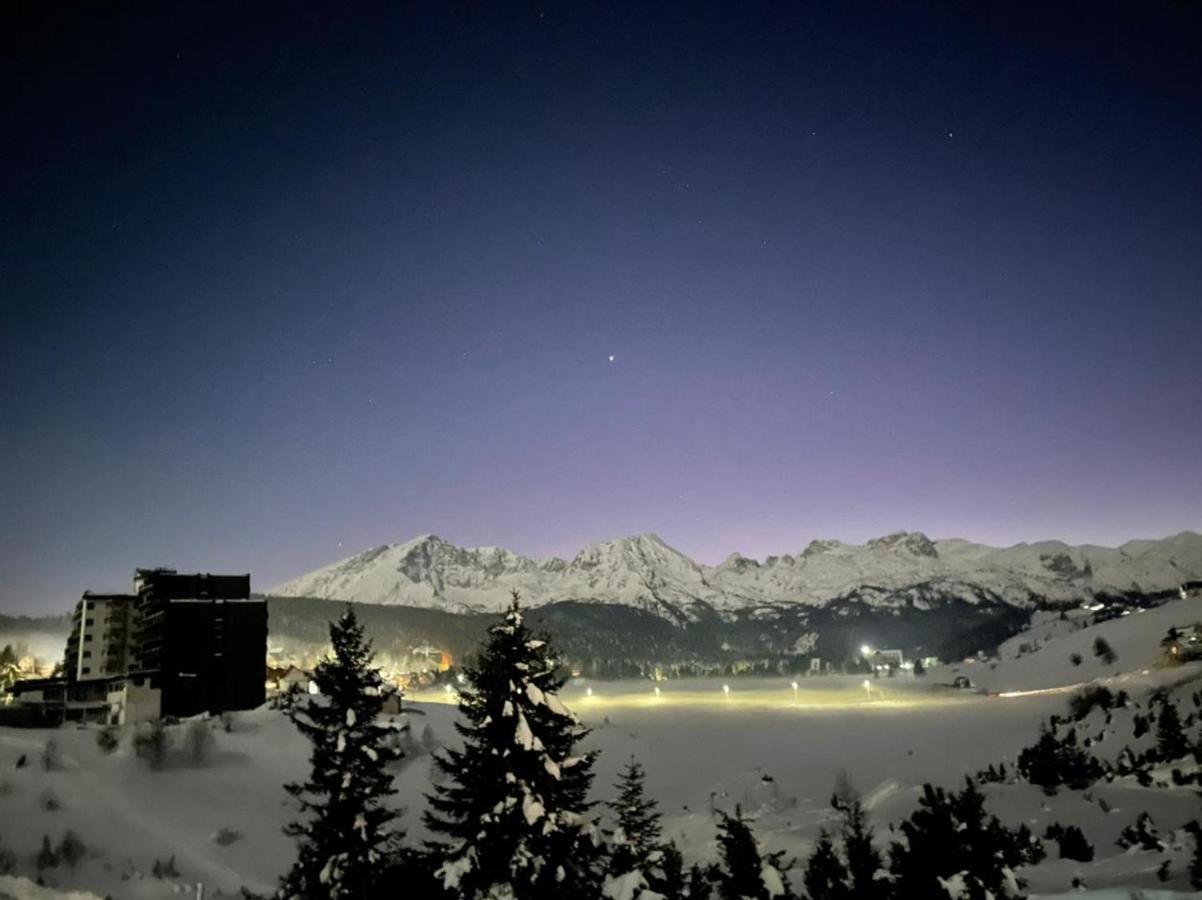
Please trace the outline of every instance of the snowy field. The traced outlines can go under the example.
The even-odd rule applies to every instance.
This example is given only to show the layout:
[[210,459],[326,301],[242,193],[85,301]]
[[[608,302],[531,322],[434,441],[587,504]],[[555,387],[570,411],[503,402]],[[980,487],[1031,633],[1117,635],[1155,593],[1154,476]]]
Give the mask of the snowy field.
[[[1184,714],[1202,682],[1200,668],[1153,669],[1158,641],[1167,627],[1198,616],[1200,602],[1189,600],[1088,629],[1047,621],[1004,647],[996,669],[984,662],[956,667],[992,691],[1018,695],[1005,697],[948,689],[952,666],[918,678],[876,679],[829,677],[800,680],[795,692],[788,679],[731,680],[729,695],[713,680],[661,684],[659,697],[648,682],[572,683],[564,698],[593,731],[588,744],[600,751],[594,795],[608,800],[617,769],[633,754],[645,765],[649,792],[660,801],[667,833],[679,842],[688,858],[713,857],[713,808],[744,807],[764,844],[803,859],[819,828],[832,820],[827,804],[837,772],[845,769],[864,796],[882,843],[890,840],[889,825],[911,813],[924,780],[955,788],[966,774],[1002,760],[1011,765],[1019,749],[1034,742],[1041,720],[1067,709],[1065,686],[1096,678],[1124,688],[1139,701],[1157,686],[1170,686]],[[65,864],[46,872],[47,882],[119,898],[174,898],[203,881],[207,897],[233,896],[240,885],[267,891],[291,860],[294,846],[279,830],[294,813],[281,785],[306,773],[307,747],[281,713],[265,709],[236,715],[231,732],[212,722],[213,748],[199,763],[183,749],[188,724],[172,727],[175,744],[163,769],[155,772],[124,743],[109,753],[97,745],[97,729],[0,730],[0,845],[17,858],[16,874],[31,877],[44,834],[56,845],[70,828],[89,850],[73,870]],[[1185,897],[1188,838],[1167,853],[1118,850],[1114,838],[1141,811],[1149,809],[1164,836],[1202,813],[1193,788],[1143,787],[1121,779],[1085,792],[1064,791],[1050,799],[1028,784],[985,786],[991,810],[1012,826],[1026,821],[1038,835],[1053,821],[1079,824],[1098,853],[1094,863],[1078,863],[1054,858],[1022,873],[1040,897],[1066,893],[1075,874],[1099,897],[1175,889]],[[413,842],[424,836],[419,817],[432,775],[426,745],[454,741],[454,708],[442,692],[413,702],[408,715],[415,751],[397,770],[398,803],[406,809],[401,824]],[[1128,710],[1105,723],[1096,710],[1081,730],[1105,737],[1108,751],[1131,741]],[[1117,666],[1068,662],[1078,643],[1087,649],[1103,633],[1120,654]],[[1018,646],[1042,635],[1040,649],[1016,657]],[[48,772],[41,761],[48,740],[58,750]],[[173,858],[166,876],[154,877],[155,862]],[[1169,857],[1170,880],[1162,883],[1155,871]]]

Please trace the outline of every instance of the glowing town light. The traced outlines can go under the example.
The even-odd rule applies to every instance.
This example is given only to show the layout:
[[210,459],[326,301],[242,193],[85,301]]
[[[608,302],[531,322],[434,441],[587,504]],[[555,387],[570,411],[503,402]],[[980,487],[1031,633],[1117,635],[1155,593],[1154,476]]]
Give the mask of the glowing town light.
[[456,674],[456,679],[459,684],[464,684],[466,681],[466,677],[464,673],[461,672]]
[[726,697],[729,697],[730,693],[730,686],[727,684],[723,684],[722,689]]
[[593,690],[591,687],[587,687],[589,688],[586,688],[586,696],[591,698],[593,695]]
[[662,696],[661,695],[661,689],[657,686],[655,687],[654,688],[654,693],[656,697]]
[[452,685],[447,684],[443,687],[445,692],[449,697],[453,693],[454,689]]
[[797,681],[792,681],[791,686],[794,696],[795,702],[798,698],[799,685]]
[[866,644],[861,646],[861,655],[865,657],[872,655],[872,648]]

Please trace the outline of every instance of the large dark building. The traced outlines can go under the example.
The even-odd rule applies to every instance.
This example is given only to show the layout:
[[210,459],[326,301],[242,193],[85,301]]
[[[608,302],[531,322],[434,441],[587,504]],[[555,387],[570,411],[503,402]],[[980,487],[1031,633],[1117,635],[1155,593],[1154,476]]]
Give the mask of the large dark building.
[[250,575],[181,574],[169,569],[138,569],[134,580],[137,603],[134,619],[129,676],[135,685],[159,690],[162,715],[184,716],[254,708],[265,702],[267,623],[266,601],[250,596]]
[[180,574],[172,569],[137,569],[133,594],[84,594],[76,606],[65,651],[62,677],[19,683],[12,691],[29,723],[40,724],[74,720],[132,723],[168,717],[251,709],[265,702],[267,627],[266,600],[250,596],[250,575]]

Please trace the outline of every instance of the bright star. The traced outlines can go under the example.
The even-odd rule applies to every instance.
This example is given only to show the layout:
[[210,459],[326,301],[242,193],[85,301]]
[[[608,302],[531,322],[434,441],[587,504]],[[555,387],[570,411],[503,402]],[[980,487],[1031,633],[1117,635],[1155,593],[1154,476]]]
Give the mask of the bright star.
[[608,357],[608,361],[612,363],[613,362],[615,361],[615,356],[613,355],[609,355]]

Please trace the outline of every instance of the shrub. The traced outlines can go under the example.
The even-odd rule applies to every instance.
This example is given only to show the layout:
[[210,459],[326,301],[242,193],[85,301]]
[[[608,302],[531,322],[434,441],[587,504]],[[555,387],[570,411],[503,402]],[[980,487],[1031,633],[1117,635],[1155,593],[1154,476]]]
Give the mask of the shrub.
[[420,741],[422,749],[429,753],[433,753],[439,746],[431,725],[427,723],[421,732]]
[[1008,776],[1004,761],[996,766],[992,763],[985,769],[979,771],[974,777],[975,781],[982,784],[993,783],[1005,783]]
[[41,847],[34,860],[36,869],[40,872],[47,869],[56,868],[59,864],[60,860],[51,845],[49,836],[44,833]]
[[1083,862],[1093,861],[1095,852],[1093,847],[1089,844],[1080,828],[1074,825],[1062,826],[1058,823],[1054,823],[1047,828],[1044,839],[1057,841],[1058,846],[1059,858]]
[[117,726],[107,726],[96,732],[96,743],[99,749],[106,754],[114,752],[117,748],[119,744],[120,730]]
[[47,740],[43,748],[41,756],[41,761],[44,771],[54,771],[61,768],[61,758],[59,749],[56,741],[52,738]]
[[1104,638],[1100,636],[1095,639],[1093,646],[1093,654],[1106,665],[1113,665],[1118,659],[1118,655]]
[[1189,865],[1190,885],[1196,889],[1202,889],[1202,830],[1196,820],[1185,827],[1192,832],[1194,840],[1194,846]]
[[1158,851],[1164,849],[1157,830],[1150,815],[1146,812],[1142,812],[1137,818],[1135,823],[1124,828],[1116,842],[1117,846],[1123,849],[1137,848],[1147,850],[1154,850]]
[[1083,688],[1071,696],[1069,702],[1070,716],[1075,721],[1080,721],[1087,717],[1095,707],[1107,712],[1114,707],[1114,696],[1109,689],[1101,685],[1092,685]]
[[58,857],[72,869],[86,856],[87,849],[82,840],[72,830],[66,830],[57,851]]
[[1104,773],[1104,768],[1098,760],[1078,745],[1075,729],[1070,729],[1062,739],[1053,730],[1045,726],[1035,744],[1020,751],[1017,762],[1017,769],[1020,775],[1029,782],[1043,788],[1045,793],[1052,794],[1061,786],[1079,790],[1087,787],[1097,781]]
[[215,741],[212,731],[208,723],[197,719],[190,724],[184,738],[185,751],[192,766],[197,767],[203,766],[210,758]]
[[135,733],[133,742],[136,755],[148,761],[152,769],[159,770],[165,765],[169,743],[169,739],[164,725],[160,720],[152,723],[142,723]]

